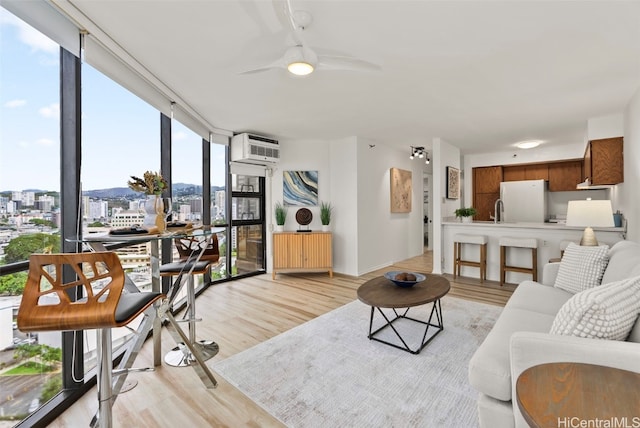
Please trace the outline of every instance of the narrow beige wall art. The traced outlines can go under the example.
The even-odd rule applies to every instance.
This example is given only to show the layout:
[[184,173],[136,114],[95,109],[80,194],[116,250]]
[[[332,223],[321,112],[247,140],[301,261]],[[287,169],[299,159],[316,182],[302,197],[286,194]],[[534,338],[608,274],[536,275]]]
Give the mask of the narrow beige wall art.
[[412,173],[413,172],[396,168],[390,168],[390,211],[393,213],[407,213],[411,212],[412,206]]

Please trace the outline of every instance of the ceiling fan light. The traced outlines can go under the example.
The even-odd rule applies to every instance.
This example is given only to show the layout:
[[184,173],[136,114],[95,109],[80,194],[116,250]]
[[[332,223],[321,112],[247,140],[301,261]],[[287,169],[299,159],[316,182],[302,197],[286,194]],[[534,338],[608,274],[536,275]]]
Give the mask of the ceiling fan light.
[[298,62],[293,62],[288,64],[287,68],[290,73],[300,76],[304,76],[313,73],[314,69],[313,65],[309,63],[301,61],[296,61]]

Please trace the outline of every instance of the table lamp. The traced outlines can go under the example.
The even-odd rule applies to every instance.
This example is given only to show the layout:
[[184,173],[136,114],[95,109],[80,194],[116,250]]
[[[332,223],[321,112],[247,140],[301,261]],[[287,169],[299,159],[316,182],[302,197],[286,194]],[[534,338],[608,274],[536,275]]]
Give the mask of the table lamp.
[[581,246],[597,246],[598,244],[592,227],[613,227],[614,225],[612,206],[610,200],[594,200],[589,199],[585,200],[568,201],[568,206],[566,222],[566,226],[576,226],[585,227],[584,233],[580,242]]

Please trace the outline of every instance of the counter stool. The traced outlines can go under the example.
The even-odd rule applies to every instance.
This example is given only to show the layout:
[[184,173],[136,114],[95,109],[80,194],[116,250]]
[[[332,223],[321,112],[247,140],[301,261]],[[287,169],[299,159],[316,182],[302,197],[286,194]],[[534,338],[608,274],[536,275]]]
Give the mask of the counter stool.
[[[113,376],[124,375],[132,371],[150,371],[154,369],[113,369],[111,329],[128,324],[141,314],[148,316],[154,302],[164,298],[163,294],[155,292],[124,293],[125,275],[117,254],[113,252],[97,252],[93,253],[34,254],[29,257],[29,271],[17,317],[18,328],[23,332],[56,331],[71,331],[89,329],[96,329],[97,347],[96,346],[98,405],[97,423],[99,427],[112,427],[112,406],[115,399],[113,387]],[[75,273],[69,281],[63,275],[63,270]]]
[[[454,279],[458,276],[460,276],[460,270],[461,266],[479,267],[480,271],[480,282],[483,283],[486,278],[486,259],[488,238],[484,235],[462,234],[457,234],[453,236],[454,246],[454,259],[453,273]],[[472,244],[480,246],[480,254],[479,261],[463,260],[462,257],[462,244]]]
[[[189,340],[194,347],[198,347],[205,361],[216,355],[219,350],[218,344],[211,340],[202,340],[196,341],[196,322],[201,321],[196,315],[195,304],[195,286],[194,275],[208,275],[212,264],[219,262],[219,252],[217,236],[213,234],[208,241],[192,237],[176,238],[174,242],[180,256],[180,261],[165,264],[160,266],[160,277],[177,276],[176,283],[181,284],[184,279],[184,275],[188,275],[187,280],[187,308],[183,322],[188,322]],[[183,343],[179,343],[178,346],[165,355],[165,363],[175,367],[184,367],[197,364],[197,360]],[[173,286],[169,295],[169,301],[173,302],[181,287]],[[202,252],[200,259],[194,265],[195,255]]]
[[[533,275],[533,281],[537,281],[537,238],[502,237],[499,239],[500,251],[500,286],[502,286],[505,282],[507,271],[517,272],[529,274]],[[523,248],[528,248],[532,250],[532,267],[530,268],[507,265],[507,255],[506,250],[508,247]]]

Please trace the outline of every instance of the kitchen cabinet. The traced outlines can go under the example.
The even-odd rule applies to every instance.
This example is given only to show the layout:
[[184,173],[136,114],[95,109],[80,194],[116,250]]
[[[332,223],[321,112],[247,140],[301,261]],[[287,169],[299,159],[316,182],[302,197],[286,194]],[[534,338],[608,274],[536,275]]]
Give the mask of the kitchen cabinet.
[[500,166],[494,166],[490,167],[481,167],[473,168],[473,206],[478,211],[473,220],[480,221],[486,221],[490,220],[490,216],[494,214],[494,206],[495,202],[500,196],[500,184],[503,180],[503,168]]
[[500,193],[500,184],[503,180],[502,166],[492,166],[490,167],[481,167],[473,168],[473,175],[474,191],[478,193]]
[[330,277],[333,277],[332,260],[332,232],[279,232],[273,233],[273,262],[272,277],[274,280],[277,272],[322,272],[327,271]]
[[586,148],[584,158],[584,168],[583,181],[589,179],[591,185],[612,185],[624,182],[623,157],[623,137],[616,137],[589,141]]
[[583,162],[580,160],[574,160],[570,161],[553,163],[548,164],[549,186],[549,191],[572,191],[576,190],[576,186],[582,181],[582,166]]
[[540,179],[547,181],[549,180],[549,173],[547,163],[541,163],[539,164],[515,165],[503,167],[503,181],[539,180]]

